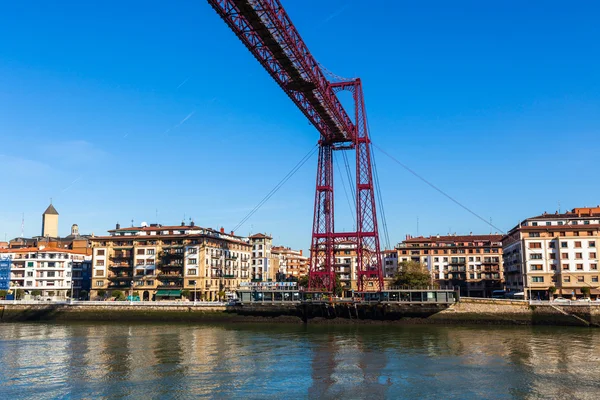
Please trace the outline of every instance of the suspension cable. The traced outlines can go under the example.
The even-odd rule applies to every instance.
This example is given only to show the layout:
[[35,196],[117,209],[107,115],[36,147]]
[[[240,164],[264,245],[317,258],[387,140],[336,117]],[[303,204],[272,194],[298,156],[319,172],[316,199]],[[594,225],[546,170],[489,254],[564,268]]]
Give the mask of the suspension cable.
[[234,227],[233,231],[236,231],[250,218],[287,182],[312,156],[318,148],[318,144],[314,146],[284,177],[243,219]]
[[391,249],[391,245],[390,241],[385,212],[381,191],[378,173],[375,157],[373,149],[373,145],[371,145],[371,155],[372,159],[374,176],[374,180],[379,208],[383,227],[385,242],[386,240],[386,249]]
[[448,194],[420,175],[405,164],[400,161],[388,153],[375,143],[372,143],[372,146],[376,147],[380,151],[413,175],[447,198],[468,212],[488,225],[494,228],[497,232],[505,233],[504,231],[493,224],[470,209]]

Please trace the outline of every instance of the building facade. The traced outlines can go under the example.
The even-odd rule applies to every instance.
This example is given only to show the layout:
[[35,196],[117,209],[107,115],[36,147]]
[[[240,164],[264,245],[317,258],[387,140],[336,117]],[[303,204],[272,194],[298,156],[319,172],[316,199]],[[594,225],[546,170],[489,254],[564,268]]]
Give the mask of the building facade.
[[270,281],[275,281],[278,270],[279,258],[273,256],[271,252],[272,246],[272,237],[261,233],[257,233],[249,237],[249,240],[252,247],[251,270],[251,278],[253,282]]
[[[10,288],[15,289],[22,289],[26,295],[33,295],[39,292],[40,296],[62,298],[71,297],[78,298],[80,291],[84,284],[80,272],[84,265],[91,263],[91,257],[71,250],[53,247],[41,247],[13,249],[0,249],[0,258],[10,259]],[[73,279],[74,270],[78,277]]]
[[57,211],[51,203],[42,215],[42,228],[41,237],[58,237],[58,221],[59,215]]
[[461,296],[482,297],[491,297],[492,291],[504,289],[502,249],[502,235],[453,235],[443,236],[419,237],[415,238],[409,237],[397,246],[398,256],[398,262],[409,261],[414,261],[425,265],[432,275],[432,282],[444,286],[460,287]]
[[277,281],[282,281],[291,278],[299,278],[307,275],[308,273],[309,259],[303,255],[303,250],[294,250],[288,247],[278,246],[271,247],[271,254],[278,262],[278,272]]
[[600,206],[593,208],[576,208],[566,213],[544,214],[526,219],[509,231],[502,240],[503,244],[506,284],[508,289],[516,292],[523,291],[527,299],[547,299],[552,296],[551,288],[556,288],[556,295],[571,298],[582,296],[581,287],[588,287],[593,298],[600,296],[600,274],[598,270],[598,254],[597,247],[600,240]]
[[154,300],[180,298],[184,289],[190,291],[189,299],[217,300],[221,291],[226,293],[235,291],[241,282],[250,281],[250,261],[252,257],[252,246],[247,239],[227,233],[222,229],[218,231],[182,223],[178,226],[163,226],[159,224],[145,225],[139,227],[121,228],[118,224],[115,229],[109,231],[109,236],[95,237],[91,239],[93,249],[92,288],[92,298],[110,296],[113,291],[119,290],[127,294],[137,294],[143,300]]

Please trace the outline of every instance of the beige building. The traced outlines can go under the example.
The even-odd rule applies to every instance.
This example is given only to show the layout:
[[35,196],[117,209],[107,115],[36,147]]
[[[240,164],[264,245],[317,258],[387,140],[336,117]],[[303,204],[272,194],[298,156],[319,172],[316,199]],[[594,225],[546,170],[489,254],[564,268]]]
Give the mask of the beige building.
[[59,214],[51,203],[42,215],[42,231],[41,236],[48,238],[54,238],[58,237],[58,222]]
[[277,260],[277,270],[281,279],[277,280],[282,280],[291,277],[299,278],[308,274],[309,260],[307,257],[303,256],[303,250],[294,250],[288,247],[279,246],[271,247],[271,253],[274,259]]
[[219,292],[234,292],[241,282],[250,281],[250,262],[252,255],[252,246],[247,239],[237,236],[232,232],[227,234],[222,227],[219,231],[182,223],[178,226],[163,226],[159,224],[144,225],[139,227],[122,228],[117,224],[116,229],[109,231],[109,236],[95,237],[91,239],[93,250],[92,298],[98,297],[99,293],[120,290],[127,294],[137,293],[142,300],[155,300],[180,298],[183,290],[190,290],[190,299],[196,299],[217,300]]
[[398,263],[405,261],[414,261],[424,264],[432,275],[432,281],[442,286],[448,286],[459,287],[462,296],[480,297],[491,297],[492,291],[504,289],[502,250],[502,235],[457,235],[422,237],[413,238],[409,237],[397,246],[398,256]]
[[557,290],[555,295],[569,298],[582,296],[581,287],[589,288],[593,299],[600,295],[600,274],[598,270],[598,252],[597,247],[600,240],[600,206],[593,208],[577,208],[565,213],[544,214],[526,219],[509,231],[503,238],[504,262],[507,288],[512,291],[524,291],[526,298],[545,299],[550,297],[549,289],[554,286]]
[[253,282],[272,281],[276,281],[279,267],[279,258],[272,255],[271,251],[272,247],[272,237],[268,235],[260,233],[258,233],[249,237],[249,241],[252,247],[251,268],[251,278]]

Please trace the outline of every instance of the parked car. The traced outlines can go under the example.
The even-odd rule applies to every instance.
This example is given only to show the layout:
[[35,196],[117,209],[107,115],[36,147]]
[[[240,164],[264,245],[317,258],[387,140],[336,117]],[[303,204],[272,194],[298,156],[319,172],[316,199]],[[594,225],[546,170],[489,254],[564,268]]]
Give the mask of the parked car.
[[563,303],[567,303],[571,301],[562,297],[558,297],[553,300],[554,302]]
[[580,298],[576,300],[579,302],[591,302],[591,299],[587,297],[583,297],[585,298]]

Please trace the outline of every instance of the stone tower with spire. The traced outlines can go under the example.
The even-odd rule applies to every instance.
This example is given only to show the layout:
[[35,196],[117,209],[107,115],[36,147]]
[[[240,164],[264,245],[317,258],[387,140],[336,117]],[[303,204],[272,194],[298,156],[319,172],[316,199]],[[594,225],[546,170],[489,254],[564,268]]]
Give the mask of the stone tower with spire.
[[42,215],[42,237],[58,237],[58,220],[59,214],[51,203]]

